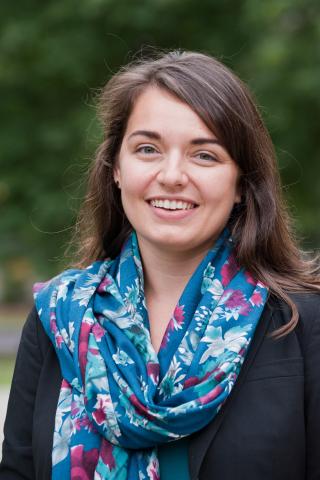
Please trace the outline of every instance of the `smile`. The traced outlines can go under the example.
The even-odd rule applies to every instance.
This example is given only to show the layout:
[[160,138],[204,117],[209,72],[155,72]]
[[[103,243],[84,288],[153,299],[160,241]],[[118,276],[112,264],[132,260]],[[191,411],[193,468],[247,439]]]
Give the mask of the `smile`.
[[154,199],[150,201],[150,203],[153,207],[160,208],[168,210],[189,210],[194,208],[197,206],[193,203],[191,203],[179,200],[159,199]]

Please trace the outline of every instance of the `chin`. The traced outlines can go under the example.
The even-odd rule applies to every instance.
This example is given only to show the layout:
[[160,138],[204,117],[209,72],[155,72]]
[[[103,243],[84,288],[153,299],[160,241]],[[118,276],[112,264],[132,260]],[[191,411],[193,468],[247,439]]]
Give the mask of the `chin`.
[[162,250],[174,250],[178,251],[182,248],[186,248],[190,244],[190,240],[186,239],[182,239],[180,235],[176,232],[161,232],[154,230],[151,236],[149,232],[147,233],[142,231],[136,230],[138,238],[139,238],[146,243],[155,247]]
[[201,250],[201,245],[194,243],[194,239],[180,238],[176,235],[174,236],[167,236],[159,237],[155,240],[151,242],[157,249],[164,252],[180,254],[189,252]]

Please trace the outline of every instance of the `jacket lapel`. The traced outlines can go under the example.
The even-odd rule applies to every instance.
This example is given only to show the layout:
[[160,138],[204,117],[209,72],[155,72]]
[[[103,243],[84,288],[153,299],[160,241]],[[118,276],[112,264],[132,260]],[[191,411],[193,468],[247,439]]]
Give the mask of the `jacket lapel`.
[[268,329],[273,313],[273,309],[269,298],[257,327],[246,357],[237,380],[231,393],[227,399],[226,402],[212,422],[199,432],[197,432],[190,437],[189,447],[188,451],[190,479],[193,480],[197,480],[203,460],[210,445],[213,441],[229,411],[232,406],[234,398],[238,395],[245,380],[249,370],[253,363],[255,358]]

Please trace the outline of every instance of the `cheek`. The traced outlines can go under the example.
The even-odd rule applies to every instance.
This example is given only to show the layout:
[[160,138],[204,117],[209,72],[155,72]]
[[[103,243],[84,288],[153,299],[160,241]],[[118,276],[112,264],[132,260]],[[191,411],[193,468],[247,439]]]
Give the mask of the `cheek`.
[[121,199],[123,208],[130,222],[137,214],[142,205],[146,189],[143,177],[139,176],[135,170],[131,170],[133,172],[127,171],[122,175],[121,180]]
[[129,199],[130,198],[132,202],[135,199],[142,199],[145,188],[144,183],[142,178],[138,176],[133,174],[134,175],[129,175],[124,178],[122,176],[121,192],[122,198],[125,199],[125,198]]
[[126,164],[123,164],[120,171],[122,198],[128,198],[130,197],[132,201],[136,199],[140,199],[144,197],[154,177],[154,173],[151,167],[147,168],[143,165],[132,162],[126,162]]
[[232,205],[236,202],[238,198],[237,187],[237,178],[233,175],[222,175],[214,178],[210,181],[206,180],[204,191],[204,195],[208,202],[213,202],[217,204],[225,204],[227,208],[228,204]]

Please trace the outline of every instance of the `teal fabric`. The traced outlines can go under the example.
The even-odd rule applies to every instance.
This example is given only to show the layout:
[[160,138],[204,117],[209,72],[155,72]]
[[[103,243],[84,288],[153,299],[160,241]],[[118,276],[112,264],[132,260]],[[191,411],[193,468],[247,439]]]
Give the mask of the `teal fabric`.
[[188,465],[188,445],[189,441],[188,437],[187,437],[180,440],[168,443],[158,448],[158,455],[160,470],[160,476],[161,480],[190,480]]

